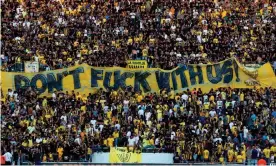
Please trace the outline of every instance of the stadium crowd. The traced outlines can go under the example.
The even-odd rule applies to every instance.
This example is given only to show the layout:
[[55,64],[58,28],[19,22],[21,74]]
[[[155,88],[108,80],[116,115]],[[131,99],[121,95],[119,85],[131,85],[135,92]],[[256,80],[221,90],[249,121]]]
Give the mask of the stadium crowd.
[[[93,152],[108,151],[110,147],[125,146],[129,151],[142,152],[150,151],[175,153],[174,162],[222,162],[256,164],[258,159],[264,159],[268,163],[275,162],[276,148],[276,90],[271,88],[253,89],[242,89],[220,88],[204,93],[199,89],[192,89],[177,93],[168,89],[161,89],[160,94],[154,93],[146,94],[127,89],[117,91],[100,89],[96,94],[81,95],[76,92],[54,92],[50,98],[45,97],[39,98],[34,88],[16,90],[12,89],[6,94],[1,93],[1,152],[8,164],[14,161],[18,165],[19,159],[23,157],[37,165],[44,161],[91,161]],[[276,70],[275,39],[275,27],[276,6],[275,2],[266,0],[156,0],[73,0],[1,0],[2,31],[1,38],[1,71],[16,71],[9,66],[31,60],[39,61],[41,65],[50,70],[65,68],[77,64],[86,63],[93,66],[126,66],[126,60],[133,59],[147,60],[150,67],[159,67],[163,69],[171,69],[180,64],[192,63],[196,64],[217,62],[234,56],[244,63],[255,63],[272,62]]]
[[1,138],[2,152],[13,152],[15,162],[21,154],[27,154],[28,160],[37,162],[46,161],[91,161],[91,153],[109,151],[109,147],[128,147],[128,151],[142,152],[151,151],[176,153],[175,162],[199,162],[205,161],[249,163],[254,164],[258,158],[263,157],[269,163],[275,161],[276,149],[275,138],[276,134],[276,89],[238,89],[222,88],[205,93],[198,89],[187,90],[182,93],[176,93],[167,89],[162,89],[159,96],[155,93],[145,94],[139,92],[135,93],[132,89],[105,92],[101,89],[95,94],[81,95],[74,92],[54,92],[51,98],[39,98],[35,91],[30,88],[26,90],[15,91],[11,90],[5,95],[1,105]]
[[11,71],[10,66],[16,66],[27,60],[39,61],[41,65],[50,69],[59,69],[81,63],[86,63],[93,66],[126,66],[126,59],[144,59],[148,61],[150,67],[159,67],[165,69],[171,69],[179,64],[192,63],[196,64],[200,63],[217,62],[233,56],[238,57],[241,62],[255,63],[272,62],[276,61],[275,50],[275,22],[276,4],[271,0],[144,0],[48,0],[2,0],[1,10],[2,22],[1,46],[3,54],[1,55],[3,71]]

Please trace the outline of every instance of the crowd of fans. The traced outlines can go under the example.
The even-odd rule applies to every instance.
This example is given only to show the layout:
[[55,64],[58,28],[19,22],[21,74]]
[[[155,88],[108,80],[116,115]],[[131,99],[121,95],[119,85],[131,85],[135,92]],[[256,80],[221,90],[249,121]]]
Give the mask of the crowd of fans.
[[129,152],[167,152],[176,154],[175,162],[200,162],[204,161],[221,162],[255,163],[257,159],[263,157],[269,163],[275,161],[276,149],[275,139],[276,133],[276,89],[241,89],[221,88],[217,90],[212,90],[208,93],[202,93],[200,89],[187,90],[182,93],[176,93],[167,89],[162,89],[159,96],[155,93],[145,94],[139,92],[135,93],[131,90],[107,91],[100,90],[95,94],[81,95],[74,92],[54,92],[50,98],[39,98],[35,91],[30,89],[15,91],[11,90],[5,95],[1,105],[1,137],[2,152],[12,152],[15,162],[22,153],[30,161],[37,163],[44,161],[91,161],[92,153],[97,152],[109,151],[109,147],[128,147]]
[[[174,162],[222,162],[256,164],[258,159],[263,159],[268,163],[275,162],[276,148],[276,90],[271,88],[253,89],[240,89],[222,88],[212,90],[208,93],[204,93],[199,89],[192,89],[177,93],[168,89],[163,89],[158,93],[145,94],[141,92],[135,92],[131,89],[105,91],[101,89],[95,94],[81,95],[77,92],[54,92],[50,98],[39,96],[33,89],[10,89],[6,95],[1,92],[1,152],[8,164],[14,162],[18,164],[20,157],[39,165],[42,161],[92,161],[92,153],[108,151],[110,147],[128,147],[128,151],[141,152],[164,152],[175,153]],[[94,66],[126,66],[126,60],[147,60],[149,67],[159,67],[163,69],[171,69],[180,64],[192,63],[196,64],[217,62],[234,56],[244,63],[255,63],[272,62],[276,71],[275,38],[275,29],[276,3],[268,0],[142,0],[129,1],[122,0],[1,0],[2,31],[1,36],[1,71],[23,71],[22,64],[26,61],[38,61],[43,69],[54,70],[85,63]]]
[[1,55],[3,71],[11,71],[10,66],[23,69],[21,63],[27,60],[39,61],[41,65],[51,70],[63,68],[77,64],[84,63],[94,66],[126,66],[126,59],[143,59],[148,61],[150,67],[159,67],[165,69],[171,69],[179,64],[192,63],[196,64],[200,63],[217,62],[233,56],[237,57],[243,62],[254,63],[275,62],[275,22],[276,4],[271,0],[137,0],[133,1],[127,0],[2,0],[1,9],[2,23],[1,46],[3,54]]

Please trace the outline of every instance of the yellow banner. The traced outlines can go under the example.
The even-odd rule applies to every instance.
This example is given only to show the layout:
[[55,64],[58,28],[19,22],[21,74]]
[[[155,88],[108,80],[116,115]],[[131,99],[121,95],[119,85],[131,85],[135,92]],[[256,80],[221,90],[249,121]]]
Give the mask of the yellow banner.
[[137,153],[129,152],[128,151],[126,147],[118,147],[116,148],[114,147],[110,149],[109,162],[112,163],[141,163],[142,157],[141,153]]
[[1,85],[4,93],[7,94],[8,89],[16,89],[32,87],[42,96],[50,96],[55,91],[71,91],[73,90],[82,94],[94,93],[101,88],[104,90],[132,89],[137,92],[147,93],[154,92],[159,93],[161,89],[173,90],[176,92],[181,92],[187,89],[200,88],[204,92],[209,92],[210,89],[215,89],[221,87],[241,88],[266,87],[271,87],[276,88],[276,78],[270,64],[265,64],[257,70],[253,72],[248,71],[245,67],[240,64],[234,59],[228,59],[217,64],[195,65],[189,65],[189,64],[170,70],[163,70],[158,68],[138,69],[132,69],[116,67],[94,67],[84,64],[64,69],[34,73],[25,73],[1,72],[2,81]]
[[148,68],[147,67],[148,65],[146,60],[128,60],[127,63],[127,68],[135,69],[139,69],[137,68],[142,69]]

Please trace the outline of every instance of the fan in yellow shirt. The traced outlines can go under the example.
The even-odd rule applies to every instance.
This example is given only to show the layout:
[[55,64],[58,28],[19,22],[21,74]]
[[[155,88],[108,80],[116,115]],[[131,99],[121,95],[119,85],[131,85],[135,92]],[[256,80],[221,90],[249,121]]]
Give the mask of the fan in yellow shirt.
[[157,112],[157,117],[158,121],[162,121],[162,115],[163,113],[161,109],[158,109]]
[[270,151],[275,154],[273,155],[276,156],[276,144],[275,142],[273,146],[271,146]]
[[62,160],[63,150],[63,149],[60,145],[57,150],[59,162],[60,161]]
[[234,158],[234,153],[233,149],[229,149],[231,150],[228,150],[228,162],[232,162]]
[[209,152],[206,148],[203,152],[203,157],[205,162],[208,162],[209,160]]
[[270,155],[271,151],[268,147],[263,150],[263,151],[265,158],[269,159],[270,157]]
[[139,94],[137,97],[137,102],[141,102],[143,99],[143,95]]
[[223,164],[224,162],[224,158],[222,154],[219,159],[219,162]]
[[114,141],[114,139],[111,134],[107,140],[107,144],[109,147],[113,147]]
[[241,153],[237,155],[237,163],[243,163],[244,161],[244,159],[242,155],[241,154]]

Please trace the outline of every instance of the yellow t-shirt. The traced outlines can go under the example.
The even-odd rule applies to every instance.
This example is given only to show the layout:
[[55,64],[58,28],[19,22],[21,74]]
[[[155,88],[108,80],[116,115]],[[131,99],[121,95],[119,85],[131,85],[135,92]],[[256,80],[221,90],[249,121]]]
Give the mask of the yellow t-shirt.
[[28,143],[24,142],[22,144],[23,147],[27,147],[28,145]]
[[204,159],[208,159],[209,157],[209,152],[206,148],[206,150],[204,150],[203,155]]
[[143,49],[142,54],[142,55],[146,57],[147,55],[148,57],[148,50],[147,49]]
[[159,109],[157,111],[157,118],[160,119],[162,118],[162,111],[163,110]]
[[270,158],[270,151],[271,153],[270,149],[266,148],[263,150],[263,152],[266,158]]
[[229,162],[232,162],[234,157],[234,151],[233,150],[229,150],[228,153],[228,158]]
[[242,155],[238,155],[237,157],[237,161],[238,163],[242,163],[243,161],[243,156]]
[[270,148],[271,152],[276,153],[276,145],[275,147],[274,145]]
[[63,148],[61,147],[62,148],[58,148],[57,151],[58,155],[61,156],[63,155]]
[[92,150],[93,149],[89,148],[88,147],[87,152],[88,155],[92,154]]
[[106,147],[108,144],[108,142],[106,138],[103,142],[103,143]]
[[128,46],[129,45],[133,43],[133,39],[129,38],[127,42]]
[[113,132],[113,136],[114,138],[118,138],[119,136],[119,132]]
[[29,139],[28,142],[29,142],[28,147],[33,147],[33,143],[32,139]]
[[137,96],[137,101],[140,102],[143,100],[143,96],[142,95],[138,95],[140,96]]
[[244,150],[240,152],[242,153],[241,154],[243,158],[243,160],[246,160],[246,151]]
[[154,139],[150,139],[149,142],[150,145],[154,145]]
[[222,163],[224,162],[224,157],[222,155],[219,159],[219,162]]
[[107,118],[110,119],[111,119],[112,112],[110,111],[108,111],[107,114]]
[[205,110],[209,110],[210,106],[210,103],[209,102],[205,102],[204,104],[204,108]]
[[220,154],[222,153],[222,145],[220,143],[217,147],[217,153]]
[[114,139],[115,138],[109,138],[107,139],[108,145],[109,147],[113,147]]
[[274,157],[276,157],[276,146],[272,146],[270,149],[272,153],[273,152],[274,153]]
[[81,111],[85,112],[86,110],[86,106],[84,105],[85,106],[81,106]]
[[241,93],[240,96],[240,101],[244,101],[244,93]]
[[214,101],[214,96],[212,96],[214,95],[210,96],[209,101]]

